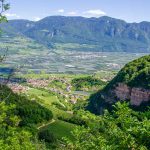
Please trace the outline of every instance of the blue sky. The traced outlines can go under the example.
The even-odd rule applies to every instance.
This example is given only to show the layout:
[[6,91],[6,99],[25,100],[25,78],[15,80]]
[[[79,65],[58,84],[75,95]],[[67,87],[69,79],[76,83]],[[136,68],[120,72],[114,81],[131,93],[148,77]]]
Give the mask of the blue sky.
[[128,22],[133,22],[150,21],[150,0],[7,0],[10,4],[11,5],[11,9],[7,12],[6,11],[6,16],[10,19],[25,19],[34,20],[36,21],[43,18],[47,16],[57,15],[72,16],[96,17],[99,17],[104,15],[120,19],[122,19]]

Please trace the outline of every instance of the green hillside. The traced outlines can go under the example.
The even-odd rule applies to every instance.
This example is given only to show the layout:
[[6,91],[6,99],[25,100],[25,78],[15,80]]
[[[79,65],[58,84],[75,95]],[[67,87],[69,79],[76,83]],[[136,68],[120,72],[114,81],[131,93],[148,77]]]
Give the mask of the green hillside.
[[116,84],[120,82],[123,83],[124,83],[131,87],[139,87],[147,89],[150,89],[150,55],[146,55],[148,56],[144,56],[131,62],[126,65],[125,66],[124,68],[120,70],[116,77],[108,84],[104,90],[109,88],[110,89]]
[[[19,125],[22,126],[26,127],[27,126],[34,125],[38,124],[42,122],[51,120],[53,117],[52,112],[46,108],[40,105],[35,101],[33,101],[29,100],[26,96],[23,96],[13,93],[8,87],[0,85],[0,99],[5,101],[7,105],[14,104],[16,106],[13,113],[21,118]],[[8,95],[8,99],[7,97]]]
[[[117,83],[124,83],[130,87],[136,87],[150,90],[150,55],[146,55],[148,56],[144,56],[129,63],[123,68],[121,69],[114,79],[111,80],[103,89],[96,93],[92,95],[91,96],[89,100],[90,100],[88,108],[91,111],[95,113],[102,113],[104,109],[112,109],[112,105],[116,102],[118,98],[116,96],[113,91],[114,89],[117,85]],[[146,104],[141,104],[141,105],[139,108],[143,109],[145,107],[141,106]]]

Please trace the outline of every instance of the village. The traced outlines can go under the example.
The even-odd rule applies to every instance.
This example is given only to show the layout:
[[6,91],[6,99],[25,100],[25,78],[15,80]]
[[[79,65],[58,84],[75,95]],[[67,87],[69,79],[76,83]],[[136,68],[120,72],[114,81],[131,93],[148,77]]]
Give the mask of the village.
[[[50,77],[47,79],[27,79],[25,83],[15,83],[9,82],[8,85],[14,93],[23,94],[29,93],[28,92],[29,90],[33,88],[37,89],[41,89],[49,92],[54,94],[58,96],[56,97],[62,97],[60,98],[66,100],[64,101],[72,104],[76,104],[78,100],[86,100],[87,98],[87,94],[82,93],[82,91],[80,92],[73,91],[73,88],[71,84],[71,80],[66,78],[56,77]],[[62,86],[58,86],[53,83],[57,82]]]

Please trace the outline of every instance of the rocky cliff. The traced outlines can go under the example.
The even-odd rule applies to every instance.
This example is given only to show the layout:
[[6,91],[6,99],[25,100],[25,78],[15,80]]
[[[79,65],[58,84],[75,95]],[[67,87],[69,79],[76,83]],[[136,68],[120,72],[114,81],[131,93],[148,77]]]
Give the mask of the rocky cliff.
[[149,89],[139,88],[134,87],[132,88],[123,83],[118,83],[118,84],[115,89],[114,92],[118,99],[123,100],[130,100],[130,103],[131,105],[140,106],[141,103],[150,101],[150,91]]

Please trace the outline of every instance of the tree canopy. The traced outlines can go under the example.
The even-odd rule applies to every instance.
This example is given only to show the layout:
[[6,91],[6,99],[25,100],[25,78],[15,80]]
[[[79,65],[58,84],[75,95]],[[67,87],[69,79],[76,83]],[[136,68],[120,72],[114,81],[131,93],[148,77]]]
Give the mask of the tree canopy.
[[110,113],[106,110],[103,116],[96,116],[90,113],[86,112],[80,112],[80,118],[86,122],[87,126],[87,127],[82,126],[75,129],[73,133],[72,133],[75,139],[74,141],[70,141],[69,139],[65,139],[65,149],[71,150],[69,149],[78,150],[115,150],[147,150],[149,149],[150,141],[150,123],[149,118],[146,117],[148,112],[150,113],[150,110],[144,113],[138,113],[129,108],[127,103],[126,103],[121,104],[119,101],[114,107],[113,105],[114,109],[113,113]]

